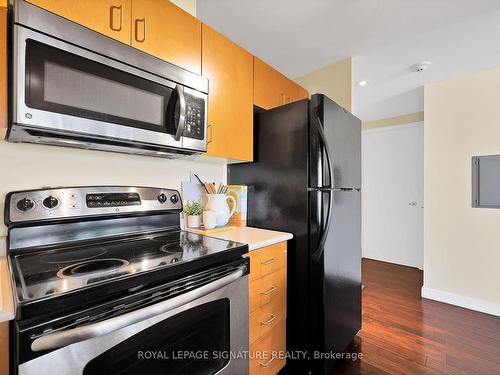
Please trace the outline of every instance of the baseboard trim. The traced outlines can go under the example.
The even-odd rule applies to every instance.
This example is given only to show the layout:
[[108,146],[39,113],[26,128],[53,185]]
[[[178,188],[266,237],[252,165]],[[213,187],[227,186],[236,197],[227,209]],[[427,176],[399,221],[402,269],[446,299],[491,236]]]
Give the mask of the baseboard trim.
[[473,298],[451,293],[429,288],[422,287],[421,292],[421,297],[461,307],[476,311],[493,315],[500,316],[500,304],[493,303],[486,301]]

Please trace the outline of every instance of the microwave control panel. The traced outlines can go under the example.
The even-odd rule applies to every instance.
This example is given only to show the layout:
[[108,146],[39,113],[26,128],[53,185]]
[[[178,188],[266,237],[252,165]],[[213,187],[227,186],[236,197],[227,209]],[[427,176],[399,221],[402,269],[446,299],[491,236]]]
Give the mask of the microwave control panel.
[[205,100],[202,98],[196,97],[189,94],[185,94],[186,106],[186,120],[185,127],[183,135],[186,137],[201,140],[205,138],[204,130],[205,128]]

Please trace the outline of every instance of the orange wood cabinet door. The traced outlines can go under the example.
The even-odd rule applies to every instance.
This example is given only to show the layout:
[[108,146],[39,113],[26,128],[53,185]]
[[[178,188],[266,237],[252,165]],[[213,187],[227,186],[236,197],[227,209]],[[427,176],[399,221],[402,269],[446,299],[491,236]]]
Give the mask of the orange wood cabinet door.
[[209,79],[208,118],[208,150],[207,155],[246,161],[253,161],[253,56],[243,49],[203,23],[202,30],[202,75]]
[[0,139],[4,139],[7,129],[7,34],[7,9],[4,7],[0,7]]
[[254,56],[254,104],[264,109],[268,109],[306,98],[309,96],[308,92],[299,85],[285,76],[275,69],[258,58]]
[[254,104],[264,109],[270,109],[284,104],[283,99],[283,89],[280,74],[273,68],[258,58],[254,56]]
[[191,15],[167,0],[132,0],[132,46],[198,74],[201,74],[201,22]]
[[9,322],[2,322],[0,325],[0,374],[8,374],[9,372]]
[[29,2],[96,31],[130,45],[131,29],[131,0],[27,0]]

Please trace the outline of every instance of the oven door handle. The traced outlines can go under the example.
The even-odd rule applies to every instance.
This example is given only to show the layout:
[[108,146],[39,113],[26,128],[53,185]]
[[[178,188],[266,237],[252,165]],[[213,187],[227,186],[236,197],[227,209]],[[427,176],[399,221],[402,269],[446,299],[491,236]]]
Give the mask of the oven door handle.
[[241,277],[246,273],[246,266],[242,266],[236,271],[228,275],[194,290],[165,301],[115,317],[95,323],[67,330],[47,334],[39,337],[32,342],[31,349],[35,352],[63,347],[72,344],[108,334],[131,325],[167,312],[186,304],[192,302],[232,283]]
[[178,141],[180,140],[184,132],[186,121],[186,106],[184,90],[183,86],[177,84],[175,89],[177,94],[177,97],[179,101],[179,118],[176,129],[176,134],[175,132],[174,138],[177,142]]

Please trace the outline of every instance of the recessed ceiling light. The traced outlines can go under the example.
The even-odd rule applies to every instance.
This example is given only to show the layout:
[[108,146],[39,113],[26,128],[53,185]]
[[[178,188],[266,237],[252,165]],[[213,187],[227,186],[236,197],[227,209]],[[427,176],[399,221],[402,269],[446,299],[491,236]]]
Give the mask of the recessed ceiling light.
[[367,85],[369,83],[365,80],[361,80],[363,81],[359,81],[358,84],[358,85],[362,87]]

